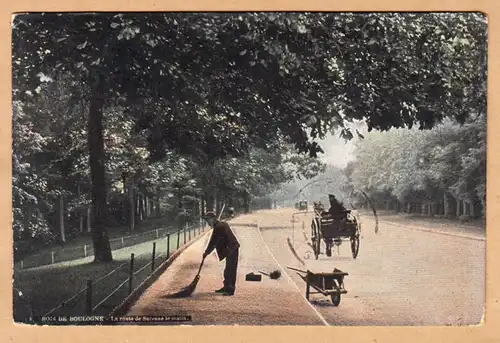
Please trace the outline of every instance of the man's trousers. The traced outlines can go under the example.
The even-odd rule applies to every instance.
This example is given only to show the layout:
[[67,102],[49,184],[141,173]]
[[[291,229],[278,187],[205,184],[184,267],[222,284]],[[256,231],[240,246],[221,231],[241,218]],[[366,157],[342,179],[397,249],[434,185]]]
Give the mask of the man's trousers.
[[237,270],[239,254],[239,249],[236,249],[229,254],[225,259],[226,263],[224,271],[224,288],[228,291],[234,292],[235,290],[237,275]]

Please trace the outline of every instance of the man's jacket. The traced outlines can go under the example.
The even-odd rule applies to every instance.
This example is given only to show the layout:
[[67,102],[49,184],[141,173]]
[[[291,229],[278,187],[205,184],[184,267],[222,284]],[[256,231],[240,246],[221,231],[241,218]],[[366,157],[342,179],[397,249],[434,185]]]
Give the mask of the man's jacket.
[[236,238],[234,234],[227,223],[222,221],[219,221],[215,223],[211,238],[207,247],[206,252],[208,254],[212,252],[215,248],[220,261],[221,261],[225,258],[232,252],[240,247],[240,245]]

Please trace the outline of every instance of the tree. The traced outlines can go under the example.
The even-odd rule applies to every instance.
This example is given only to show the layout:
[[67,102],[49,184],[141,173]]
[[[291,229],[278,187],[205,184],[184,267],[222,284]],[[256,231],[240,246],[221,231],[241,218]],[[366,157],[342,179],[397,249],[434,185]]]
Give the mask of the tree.
[[[352,14],[264,14],[213,14],[83,14],[75,15],[45,14],[16,16],[13,25],[14,99],[23,100],[27,92],[36,89],[41,78],[48,74],[56,80],[61,72],[69,72],[85,91],[80,95],[88,101],[88,145],[94,215],[92,229],[96,261],[108,261],[112,259],[105,227],[107,191],[103,126],[104,108],[124,102],[139,131],[146,131],[151,162],[163,158],[168,150],[184,155],[206,155],[211,160],[228,156],[244,156],[253,147],[270,150],[283,143],[293,143],[297,150],[315,157],[321,149],[315,140],[352,119],[366,119],[370,129],[385,129],[418,123],[424,128],[432,127],[445,113],[463,121],[467,109],[484,109],[486,23],[476,14],[429,15],[399,14],[378,15]],[[462,104],[455,101],[465,88],[467,93]],[[342,131],[345,137],[352,135],[347,128]],[[191,144],[184,144],[189,136]]]
[[348,167],[354,187],[361,187],[374,196],[378,194],[385,201],[394,198],[403,203],[420,203],[429,207],[427,213],[438,212],[449,214],[448,196],[452,196],[456,202],[456,213],[466,212],[465,205],[460,204],[461,200],[470,204],[472,214],[474,215],[474,208],[484,208],[484,190],[486,170],[485,166],[486,158],[485,141],[486,127],[485,116],[481,115],[469,120],[463,125],[448,121],[428,131],[410,130],[394,130],[384,133],[378,132],[370,133],[365,140],[360,141],[356,147],[356,160]]

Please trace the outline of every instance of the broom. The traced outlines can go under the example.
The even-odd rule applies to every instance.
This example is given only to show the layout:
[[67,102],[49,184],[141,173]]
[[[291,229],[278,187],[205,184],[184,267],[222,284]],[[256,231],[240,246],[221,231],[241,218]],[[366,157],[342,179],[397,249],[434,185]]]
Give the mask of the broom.
[[[183,288],[179,291],[173,294],[167,296],[167,298],[182,298],[189,297],[195,290],[199,281],[200,277],[200,273],[205,260],[205,258],[202,259],[202,260],[199,268],[197,274],[191,283],[187,286]],[[218,217],[219,221],[220,219],[225,207],[225,203]]]

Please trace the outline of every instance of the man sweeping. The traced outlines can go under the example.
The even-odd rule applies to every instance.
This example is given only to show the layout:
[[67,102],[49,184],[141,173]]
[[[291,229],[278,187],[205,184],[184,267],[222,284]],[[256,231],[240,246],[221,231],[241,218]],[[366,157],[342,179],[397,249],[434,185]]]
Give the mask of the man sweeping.
[[219,221],[214,212],[207,212],[204,217],[207,222],[213,229],[213,231],[208,245],[202,257],[205,258],[215,249],[220,261],[226,259],[226,263],[224,273],[224,285],[221,289],[214,291],[223,295],[232,296],[235,292],[239,251],[240,245],[231,229],[227,223],[222,221]]

